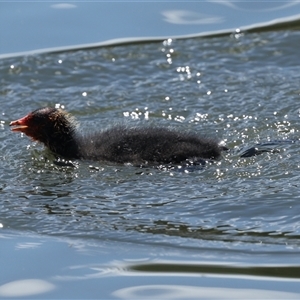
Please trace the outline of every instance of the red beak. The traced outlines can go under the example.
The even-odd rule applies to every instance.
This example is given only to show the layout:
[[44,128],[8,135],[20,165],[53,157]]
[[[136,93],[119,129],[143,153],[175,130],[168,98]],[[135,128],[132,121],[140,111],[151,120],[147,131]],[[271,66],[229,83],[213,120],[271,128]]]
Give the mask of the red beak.
[[17,126],[13,128],[12,127],[12,131],[18,132],[16,131],[25,132],[28,127],[27,123],[28,117],[29,116],[26,116],[22,118],[14,121],[10,122],[9,126]]

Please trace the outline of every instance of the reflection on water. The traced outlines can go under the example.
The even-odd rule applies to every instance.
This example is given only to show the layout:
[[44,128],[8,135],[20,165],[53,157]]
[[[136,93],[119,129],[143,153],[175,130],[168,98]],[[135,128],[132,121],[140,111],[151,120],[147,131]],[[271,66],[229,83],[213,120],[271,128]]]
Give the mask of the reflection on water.
[[55,289],[55,285],[44,280],[36,279],[25,279],[27,280],[22,280],[14,281],[1,285],[0,286],[0,297],[26,297],[30,296],[43,294]]
[[224,22],[224,18],[222,17],[215,16],[203,14],[191,11],[183,10],[169,10],[167,11],[163,11],[162,14],[165,18],[164,20],[167,22],[175,24],[187,24],[185,25],[194,24],[203,24],[220,23]]
[[57,4],[53,4],[49,7],[56,9],[70,9],[77,8],[78,6],[74,4],[66,3],[59,3]]
[[129,287],[115,291],[113,295],[121,299],[153,299],[153,297],[160,299],[298,299],[299,295],[295,293],[283,292],[277,292],[269,290],[257,289],[240,289],[226,288],[206,287],[202,287],[183,285],[144,285],[142,286],[137,286]]
[[250,12],[252,11],[263,12],[281,10],[290,7],[294,6],[298,4],[298,0],[278,1],[248,1],[246,0],[238,1],[229,0],[225,0],[217,3],[227,6],[235,9],[241,11],[245,11]]
[[[243,251],[222,250],[218,252],[212,249],[206,250],[197,248],[193,249],[154,245],[148,245],[100,240],[82,239],[58,238],[3,231],[0,237],[1,241],[2,276],[4,276],[0,285],[0,298],[19,297],[53,299],[63,298],[68,294],[68,298],[93,299],[97,298],[108,299],[114,298],[129,299],[145,299],[154,297],[160,299],[200,299],[219,298],[243,299],[252,296],[252,298],[293,299],[299,297],[299,255],[287,253],[285,259],[281,252],[272,254],[273,263],[283,259],[289,264],[265,264],[267,258],[266,253],[249,252],[249,256]],[[12,266],[18,266],[17,272]]]
[[[131,243],[103,240],[58,238],[9,232],[3,231],[1,237],[1,253],[3,276],[0,285],[0,298],[17,297],[35,297],[48,299],[67,298],[98,298],[145,299],[149,298],[170,299],[207,299],[211,297],[215,299],[237,298],[242,299],[249,297],[260,299],[269,297],[273,299],[293,299],[299,297],[299,255],[290,253],[283,254],[278,252],[268,253],[273,263],[265,264],[266,260],[271,261],[265,253],[239,251],[226,249],[219,252],[213,249],[182,248],[136,243]],[[278,264],[278,260],[287,262]]]
[[206,264],[194,262],[192,265],[187,262],[173,261],[175,262],[167,261],[158,261],[150,262],[145,264],[141,263],[133,264],[127,266],[127,269],[137,272],[150,273],[181,273],[190,274],[194,273],[201,274],[203,273],[212,275],[213,274],[217,274],[227,276],[234,275],[238,275],[246,277],[251,275],[252,276],[278,277],[283,278],[289,278],[300,279],[300,273],[299,275],[300,268],[299,266],[275,265],[249,266],[226,264],[216,264],[214,263]]

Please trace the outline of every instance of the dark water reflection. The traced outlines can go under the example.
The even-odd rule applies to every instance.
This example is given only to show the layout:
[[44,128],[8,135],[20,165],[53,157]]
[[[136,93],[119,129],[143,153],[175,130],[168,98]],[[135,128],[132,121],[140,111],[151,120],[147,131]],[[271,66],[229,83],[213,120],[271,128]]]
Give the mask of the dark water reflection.
[[238,275],[248,275],[257,276],[276,277],[299,278],[299,266],[283,266],[279,265],[277,266],[273,265],[253,267],[254,266],[240,266],[235,267],[231,265],[218,265],[214,266],[210,264],[206,265],[205,264],[199,265],[201,264],[195,265],[186,264],[171,263],[170,261],[166,263],[161,262],[159,263],[152,262],[147,264],[138,264],[129,268],[133,271],[144,272],[149,272],[164,273],[168,272],[183,273],[195,273],[199,274],[203,273],[210,274]]

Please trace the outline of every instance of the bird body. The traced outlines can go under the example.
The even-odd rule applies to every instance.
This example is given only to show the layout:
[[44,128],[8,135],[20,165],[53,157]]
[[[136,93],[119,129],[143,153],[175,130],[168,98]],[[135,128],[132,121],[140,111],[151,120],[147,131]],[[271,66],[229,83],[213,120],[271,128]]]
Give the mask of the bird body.
[[[173,131],[167,128],[159,127],[134,127],[130,128],[123,126],[117,126],[98,133],[80,137],[78,139],[80,147],[79,151],[82,157],[86,159],[110,161],[121,163],[127,162],[138,163],[142,162],[163,163],[179,163],[189,159],[195,159],[199,158],[206,159],[216,159],[220,157],[221,153],[221,149],[216,141],[212,139],[203,138],[191,133],[184,133]],[[89,140],[89,144],[84,142]]]

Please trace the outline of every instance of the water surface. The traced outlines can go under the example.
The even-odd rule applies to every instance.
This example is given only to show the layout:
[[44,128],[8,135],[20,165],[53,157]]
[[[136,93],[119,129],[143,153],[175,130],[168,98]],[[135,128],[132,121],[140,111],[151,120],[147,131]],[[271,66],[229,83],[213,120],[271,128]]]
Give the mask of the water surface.
[[[24,279],[38,278],[59,287],[65,294],[50,289],[44,297],[74,297],[78,288],[87,292],[77,297],[96,297],[99,283],[103,298],[128,298],[153,296],[156,291],[162,298],[167,288],[184,285],[191,293],[191,297],[210,294],[212,288],[226,288],[214,297],[226,294],[238,298],[239,289],[244,289],[244,297],[250,290],[259,298],[276,298],[299,297],[300,206],[299,201],[299,106],[299,31],[291,29],[261,32],[235,32],[224,36],[132,44],[7,58],[0,60],[1,103],[0,222],[3,230],[12,230],[12,236],[1,238],[7,249],[2,256],[8,258],[12,248],[17,258],[24,262],[25,253],[16,251],[19,244],[16,232],[23,235],[25,245],[36,242],[42,258],[37,258],[39,271],[28,271],[16,276],[14,271],[1,279],[1,284]],[[76,117],[82,131],[91,131],[121,123],[137,126],[156,124],[182,130],[190,130],[222,140],[232,150],[219,161],[193,171],[161,170],[100,162],[76,161],[74,167],[57,166],[53,162],[53,156],[40,145],[33,143],[25,136],[10,132],[8,123],[35,109],[45,106],[61,105]],[[268,153],[250,158],[240,158],[240,154],[245,147],[271,140],[294,140],[296,143],[280,143],[277,153]],[[113,268],[113,260],[122,274],[103,275],[103,270]],[[62,248],[75,244],[74,249],[64,252]],[[87,257],[81,254],[79,249],[87,249]],[[255,291],[264,289],[267,294],[255,294]],[[103,248],[102,255],[93,249]],[[64,262],[69,255],[75,259]],[[99,269],[100,275],[90,276]],[[51,268],[54,259],[59,263]],[[124,263],[128,258],[135,262]],[[141,263],[138,259],[149,260]]]
[[6,56],[15,53],[30,51],[36,52],[40,49],[63,47],[70,47],[74,49],[74,45],[114,42],[123,39],[147,40],[192,35],[207,35],[218,32],[228,32],[239,28],[243,29],[281,23],[288,19],[299,19],[300,13],[300,3],[296,0],[272,1],[249,1],[245,0],[237,1],[230,0],[218,1],[207,0],[203,1],[179,1],[175,0],[159,1],[128,1],[124,0],[116,1],[79,1],[67,3],[56,1],[39,0],[34,2],[22,1],[7,1],[1,2],[0,19],[0,56]]

